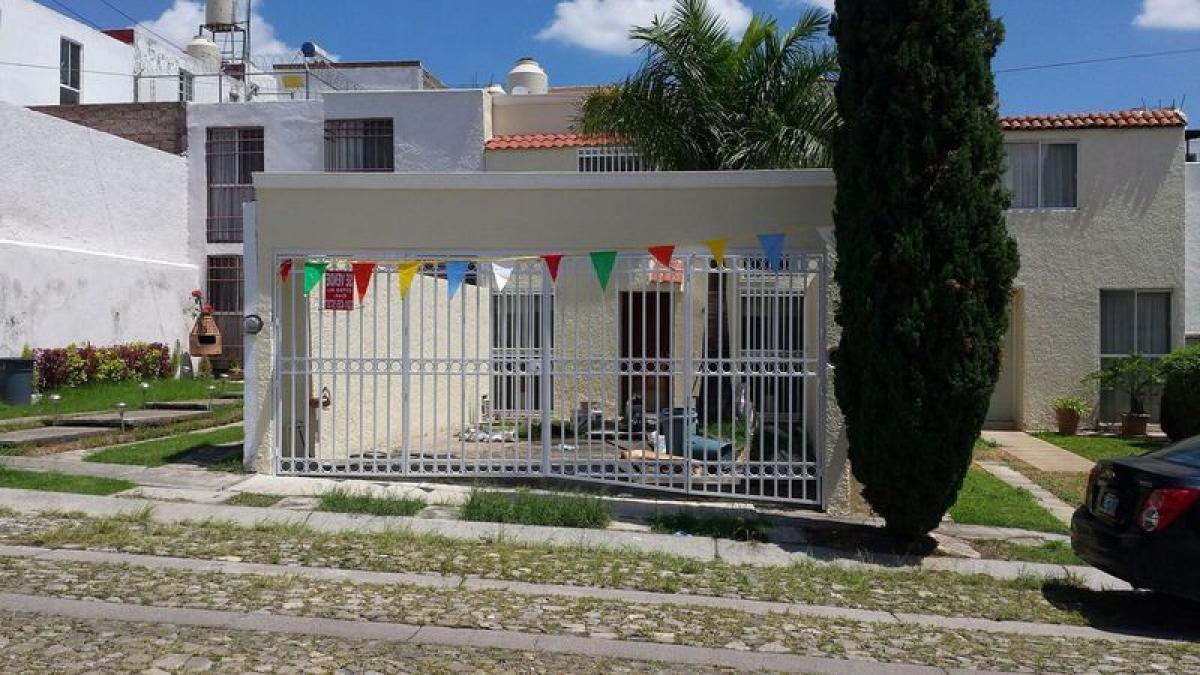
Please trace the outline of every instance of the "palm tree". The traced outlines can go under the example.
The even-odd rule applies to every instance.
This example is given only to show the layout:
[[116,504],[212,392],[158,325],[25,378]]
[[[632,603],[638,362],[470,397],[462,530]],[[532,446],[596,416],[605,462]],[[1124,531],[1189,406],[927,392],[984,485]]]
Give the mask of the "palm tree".
[[739,41],[729,37],[726,26],[704,0],[679,0],[668,17],[656,17],[648,27],[635,27],[630,34],[646,57],[639,70],[619,83],[595,91],[583,103],[574,128],[580,133],[602,136],[637,150],[650,166],[664,170],[700,170],[829,167],[830,141],[838,122],[831,81],[837,69],[836,51],[822,37],[828,30],[829,14],[815,9],[802,14],[793,28],[781,34],[774,19],[756,14]]

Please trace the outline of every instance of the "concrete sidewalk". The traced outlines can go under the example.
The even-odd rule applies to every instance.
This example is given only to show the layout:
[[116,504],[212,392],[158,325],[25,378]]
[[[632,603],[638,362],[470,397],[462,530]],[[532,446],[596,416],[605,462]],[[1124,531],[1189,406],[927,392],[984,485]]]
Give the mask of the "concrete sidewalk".
[[92,516],[128,515],[148,510],[153,521],[164,523],[193,522],[210,519],[251,527],[260,524],[301,524],[321,532],[375,532],[398,530],[462,540],[503,540],[521,544],[577,547],[616,551],[633,551],[661,553],[705,562],[719,560],[732,564],[763,566],[786,565],[801,561],[816,562],[869,570],[920,569],[984,575],[1002,579],[1037,577],[1059,579],[1074,578],[1093,590],[1130,590],[1130,585],[1093,568],[1021,562],[931,557],[917,558],[878,554],[861,559],[850,558],[848,553],[798,544],[764,544],[708,538],[612,530],[596,530],[403,517],[386,517],[232,506],[220,504],[167,503],[136,499],[0,489],[0,505],[20,513],[33,514],[43,511],[80,512]]
[[1089,473],[1094,464],[1092,461],[1026,433],[1015,431],[983,431],[981,437],[1000,445],[1005,452],[1041,471],[1073,473]]

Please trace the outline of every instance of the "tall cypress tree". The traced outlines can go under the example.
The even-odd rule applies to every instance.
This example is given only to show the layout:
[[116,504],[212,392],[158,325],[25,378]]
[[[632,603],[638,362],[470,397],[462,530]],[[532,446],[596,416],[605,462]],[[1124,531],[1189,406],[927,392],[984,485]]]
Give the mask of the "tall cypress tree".
[[992,17],[988,0],[838,0],[831,31],[837,41],[841,70],[836,86],[837,107],[844,122],[834,141],[834,165],[838,186],[835,211],[841,340],[834,356],[836,396],[846,421],[852,472],[863,485],[865,499],[895,533],[915,537],[933,530],[957,498],[998,376],[1012,282],[1019,266],[1016,244],[1007,234],[1004,211],[1010,198],[1002,186],[1003,152],[991,60],[1003,38],[1003,25]]

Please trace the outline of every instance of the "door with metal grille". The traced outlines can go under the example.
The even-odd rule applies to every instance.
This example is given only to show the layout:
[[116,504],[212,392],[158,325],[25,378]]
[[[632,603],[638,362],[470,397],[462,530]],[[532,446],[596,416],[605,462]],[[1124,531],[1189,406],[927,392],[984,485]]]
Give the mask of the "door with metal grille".
[[[621,254],[604,289],[588,256],[564,256],[555,281],[541,259],[464,255],[453,259],[472,262],[461,284],[449,277],[445,262],[419,260],[410,284],[403,293],[399,266],[416,260],[378,255],[364,298],[349,305],[326,301],[346,279],[353,259],[329,255],[329,271],[307,296],[303,293],[303,264],[296,264],[286,281],[275,280],[276,471],[288,475],[523,477],[555,477],[668,491],[820,505],[826,408],[825,341],[827,267],[825,256],[790,253],[773,269],[754,255],[728,255],[720,266],[708,255],[684,254],[667,269],[645,254]],[[277,259],[319,260],[319,255],[295,253]]]

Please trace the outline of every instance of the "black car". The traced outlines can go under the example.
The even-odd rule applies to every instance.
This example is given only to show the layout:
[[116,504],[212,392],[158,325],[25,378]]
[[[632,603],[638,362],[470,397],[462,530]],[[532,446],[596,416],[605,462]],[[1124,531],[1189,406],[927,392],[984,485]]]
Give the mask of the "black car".
[[1075,512],[1072,522],[1072,546],[1078,556],[1092,565],[1137,587],[1200,601],[1200,440],[1198,436],[1141,456],[1106,459],[1097,463],[1089,477],[1084,505]]

